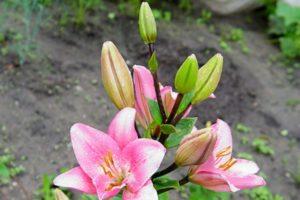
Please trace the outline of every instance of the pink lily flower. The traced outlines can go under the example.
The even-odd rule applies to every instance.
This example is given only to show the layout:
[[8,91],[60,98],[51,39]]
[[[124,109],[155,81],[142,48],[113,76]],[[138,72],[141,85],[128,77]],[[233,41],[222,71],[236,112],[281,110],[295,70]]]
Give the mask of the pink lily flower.
[[[157,100],[154,85],[154,81],[151,72],[146,68],[142,66],[135,65],[133,68],[134,70],[134,83],[136,100],[135,107],[137,111],[137,119],[141,125],[145,128],[146,128],[150,125],[153,120],[149,109],[147,99]],[[161,95],[165,111],[168,117],[172,109],[178,94],[178,93],[172,91],[172,87],[168,86],[165,87],[161,85],[160,90]],[[190,112],[191,108],[189,108],[189,110],[184,114],[186,115]]]
[[232,158],[232,137],[231,133],[230,128],[227,123],[219,119],[216,124],[213,125],[212,128],[216,129],[217,139],[213,152],[206,162],[201,165],[191,167],[189,173],[189,180],[194,183],[199,184],[206,188],[211,190],[218,191],[234,192],[239,190],[262,186],[266,184],[265,180],[261,176],[255,175],[259,170],[259,168],[255,162],[242,159],[238,159]]
[[[137,119],[142,126],[146,129],[150,125],[153,120],[149,109],[147,99],[157,100],[154,85],[154,81],[151,72],[146,68],[142,66],[136,65],[133,67],[134,71],[134,75],[133,75],[135,91],[135,99],[136,97],[135,107],[137,111]],[[163,103],[164,108],[167,116],[170,114],[177,97],[178,93],[174,92],[173,91],[171,86],[164,86],[160,85],[160,91]],[[184,117],[188,115],[192,108],[191,105],[186,112]],[[209,98],[216,98],[213,93]]]
[[154,188],[150,179],[153,174],[157,171],[164,157],[166,150],[159,142],[148,139],[139,139],[134,126],[136,111],[132,108],[123,108],[115,117],[110,124],[108,130],[108,135],[89,126],[78,123],[72,126],[71,131],[71,138],[72,144],[79,166],[72,169],[67,172],[62,174],[55,178],[54,185],[76,189],[89,194],[98,195],[99,200],[108,199],[116,195],[123,189],[123,200],[131,200],[158,199],[157,193]]

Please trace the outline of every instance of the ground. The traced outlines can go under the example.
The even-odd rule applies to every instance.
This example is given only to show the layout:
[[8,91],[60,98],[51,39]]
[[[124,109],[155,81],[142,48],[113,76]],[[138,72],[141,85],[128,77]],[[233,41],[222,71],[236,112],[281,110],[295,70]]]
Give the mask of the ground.
[[[17,162],[24,166],[26,170],[24,174],[18,177],[10,187],[4,187],[0,188],[1,199],[8,200],[33,199],[33,192],[41,185],[41,178],[43,174],[58,173],[61,167],[73,167],[76,163],[70,143],[69,128],[76,122],[86,123],[105,131],[110,120],[116,111],[113,105],[109,101],[99,78],[99,59],[102,43],[107,40],[113,41],[126,59],[131,68],[134,64],[145,65],[147,50],[139,38],[136,19],[123,16],[112,21],[101,15],[90,18],[86,28],[80,30],[69,27],[62,33],[56,30],[55,26],[42,29],[37,38],[39,52],[45,59],[27,62],[21,67],[0,69],[0,123],[6,129],[1,131],[0,144],[1,148],[9,148],[18,159],[27,156],[26,160]],[[191,115],[199,117],[199,128],[207,121],[214,121],[218,118],[222,118],[234,128],[237,123],[242,123],[252,128],[249,134],[234,132],[234,150],[236,155],[240,152],[247,152],[254,154],[254,158],[267,178],[268,185],[273,192],[281,194],[287,199],[297,199],[299,190],[291,177],[291,172],[295,171],[299,160],[300,144],[300,104],[289,108],[285,103],[290,99],[300,99],[299,87],[291,85],[287,80],[285,70],[276,62],[270,62],[270,56],[279,53],[277,47],[270,43],[264,29],[266,24],[255,18],[251,24],[242,15],[229,18],[217,17],[211,22],[217,29],[212,32],[208,25],[197,25],[192,19],[186,20],[180,16],[171,22],[158,22],[158,39],[156,47],[160,64],[159,78],[163,84],[171,83],[177,68],[184,59],[193,52],[202,64],[216,52],[221,52],[224,56],[225,63],[221,82],[215,94],[217,98],[196,106]],[[244,55],[236,44],[232,44],[232,50],[228,52],[223,51],[219,44],[222,27],[239,27],[244,29],[247,46],[251,51]],[[272,157],[256,153],[251,145],[253,138],[261,137],[267,140],[276,152]],[[233,199],[245,199],[241,192],[233,195]],[[283,130],[288,130],[288,136],[283,136],[279,133]],[[173,192],[174,199],[182,199],[177,194]]]

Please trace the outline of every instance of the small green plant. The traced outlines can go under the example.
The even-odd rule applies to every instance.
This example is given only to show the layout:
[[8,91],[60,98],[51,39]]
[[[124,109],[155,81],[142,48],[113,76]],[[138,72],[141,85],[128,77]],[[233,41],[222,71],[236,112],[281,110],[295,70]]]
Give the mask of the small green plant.
[[239,152],[237,155],[237,157],[244,159],[251,160],[253,160],[253,155],[250,154],[245,152]]
[[225,40],[221,38],[219,42],[220,47],[226,52],[230,52],[231,50],[231,48],[227,41],[225,41]]
[[[42,183],[40,187],[35,193],[36,198],[43,200],[55,200],[54,192],[55,188],[53,186],[53,181],[55,177],[55,175],[53,174],[44,174],[42,177]],[[63,190],[63,191],[68,197],[72,197],[72,193],[66,190]],[[61,169],[61,173],[62,172],[66,171],[66,169]],[[90,199],[85,199],[88,200]]]
[[170,22],[172,18],[172,15],[170,11],[166,11],[159,9],[153,9],[153,14],[155,18],[155,19],[160,20],[161,20],[165,21]]
[[292,172],[291,171],[292,177],[294,181],[297,186],[300,186],[300,161],[298,161],[296,169]]
[[20,166],[17,166],[15,163],[16,159],[15,158],[9,151],[10,150],[4,150],[4,152],[1,156],[0,154],[0,186],[2,186],[10,183],[11,179],[12,179],[18,175],[23,173],[25,171],[24,167]]
[[272,193],[269,189],[269,188],[265,186],[265,187],[256,188],[251,190],[245,190],[244,193],[250,200],[284,200],[284,199],[281,195],[277,194],[272,194]]
[[286,101],[286,105],[292,108],[296,107],[296,106],[300,105],[300,99],[289,99]]
[[283,1],[271,0],[264,0],[264,4],[266,5],[267,9],[267,13],[269,16],[270,25],[269,32],[272,35],[278,38],[278,41],[283,54],[289,58],[295,58],[300,56],[300,7],[294,7]]
[[268,155],[273,156],[275,153],[273,148],[268,145],[268,141],[264,138],[258,137],[259,138],[255,138],[252,143],[252,147],[259,153],[266,155]]
[[199,24],[204,24],[208,23],[211,19],[212,17],[212,13],[210,11],[206,10],[202,10],[201,12],[201,16],[195,21]]
[[237,123],[235,128],[236,130],[237,131],[243,133],[249,133],[251,130],[251,128],[242,123]]

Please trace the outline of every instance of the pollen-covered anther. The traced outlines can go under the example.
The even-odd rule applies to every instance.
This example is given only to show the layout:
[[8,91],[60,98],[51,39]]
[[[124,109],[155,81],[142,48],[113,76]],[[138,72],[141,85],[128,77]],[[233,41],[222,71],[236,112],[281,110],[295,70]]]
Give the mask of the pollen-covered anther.
[[112,189],[114,187],[121,186],[123,182],[125,176],[124,175],[124,170],[122,170],[118,164],[114,161],[113,154],[110,152],[108,152],[104,158],[102,163],[99,167],[103,170],[104,174],[108,175],[112,180],[112,182],[107,186],[106,190],[108,191]]

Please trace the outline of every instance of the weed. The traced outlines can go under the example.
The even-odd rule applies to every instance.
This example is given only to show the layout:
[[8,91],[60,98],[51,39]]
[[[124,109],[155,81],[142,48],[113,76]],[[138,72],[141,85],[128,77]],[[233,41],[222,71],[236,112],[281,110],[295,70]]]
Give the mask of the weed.
[[297,186],[300,186],[300,162],[299,160],[297,164],[296,171],[295,169],[292,173],[291,171],[292,177],[294,181]]
[[275,153],[273,148],[268,145],[268,141],[266,139],[258,137],[259,138],[255,138],[252,143],[252,146],[257,152],[262,154],[267,155],[273,156]]
[[300,99],[290,99],[286,101],[286,105],[292,108],[297,107],[295,106],[300,105]]
[[[35,192],[35,196],[39,199],[46,200],[53,200],[55,199],[54,194],[53,181],[56,175],[52,174],[51,175],[47,174],[44,174],[42,178],[42,184],[40,188]],[[66,190],[63,190],[63,191],[68,197],[72,197],[72,194]],[[61,172],[66,171],[66,169],[61,169]]]
[[224,39],[220,39],[219,44],[222,49],[226,52],[230,52],[231,51],[231,47],[230,46]]
[[158,20],[163,20],[169,22],[171,21],[172,17],[172,15],[170,11],[165,11],[158,9],[154,9],[152,10],[153,12],[154,17]]
[[285,199],[280,195],[276,194],[275,195],[270,191],[268,187],[264,186],[266,187],[261,187],[250,190],[245,190],[244,193],[250,200],[281,200]]
[[24,167],[20,166],[17,166],[15,163],[16,159],[15,158],[9,151],[10,150],[6,150],[5,149],[4,154],[0,155],[0,186],[5,185],[10,183],[11,179],[15,177],[20,174],[21,174],[25,171]]
[[[6,40],[6,45],[0,45],[2,55],[15,54],[18,56],[19,64],[23,65],[26,60],[35,58],[34,52],[36,48],[36,44],[35,41],[37,34],[39,31],[44,11],[44,7],[40,3],[38,0],[26,0],[22,1],[14,0],[9,1],[5,1],[1,4],[6,12],[0,13],[0,18],[7,18],[11,20],[5,20],[6,25],[3,23],[2,29],[0,31]],[[13,20],[17,21],[22,26],[17,30],[13,30],[8,28]],[[10,13],[14,13],[14,15],[10,15]]]
[[233,28],[232,30],[231,28],[229,35],[227,37],[228,40],[236,42],[244,40],[244,33],[242,29],[237,28]]
[[202,10],[201,12],[201,16],[195,21],[199,24],[204,24],[208,23],[211,19],[212,17],[212,13],[210,11],[206,10]]
[[237,155],[237,157],[244,159],[251,160],[253,160],[253,155],[250,154],[245,152],[239,152]]
[[237,123],[235,128],[238,132],[245,133],[249,133],[251,130],[251,128],[242,123]]

